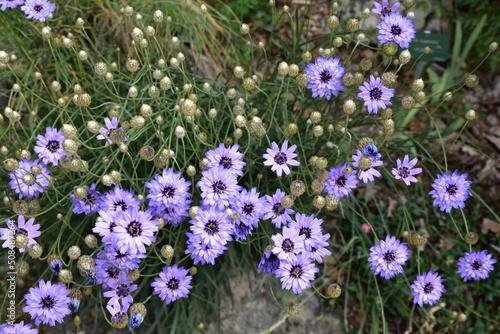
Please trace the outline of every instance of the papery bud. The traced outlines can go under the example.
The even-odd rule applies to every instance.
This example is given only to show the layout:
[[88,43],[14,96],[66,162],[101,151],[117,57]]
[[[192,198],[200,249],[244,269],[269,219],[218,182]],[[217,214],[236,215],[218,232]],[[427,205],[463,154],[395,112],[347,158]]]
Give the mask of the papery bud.
[[471,109],[467,111],[465,115],[465,119],[468,121],[472,121],[476,118],[476,114],[475,110]]
[[390,57],[395,55],[397,53],[398,49],[398,44],[392,41],[391,41],[384,43],[382,46],[382,50],[385,55]]
[[331,284],[327,287],[326,291],[326,295],[331,298],[338,298],[341,294],[342,290],[340,286],[337,284]]
[[346,23],[346,27],[347,31],[352,32],[354,32],[358,30],[359,28],[359,20],[356,18],[349,18]]
[[328,27],[333,30],[334,29],[336,29],[339,25],[339,19],[336,15],[332,15],[328,17],[327,22]]
[[471,74],[466,77],[465,82],[466,86],[470,87],[474,87],[478,85],[479,83],[479,78],[478,76],[474,74]]

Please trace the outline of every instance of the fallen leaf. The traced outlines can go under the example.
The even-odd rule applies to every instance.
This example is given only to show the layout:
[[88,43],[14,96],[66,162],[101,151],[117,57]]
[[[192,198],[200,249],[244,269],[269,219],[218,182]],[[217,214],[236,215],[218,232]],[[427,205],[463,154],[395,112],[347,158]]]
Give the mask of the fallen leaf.
[[497,222],[493,220],[486,218],[484,218],[481,227],[481,233],[486,234],[490,231],[492,231],[497,237],[500,233],[500,223]]

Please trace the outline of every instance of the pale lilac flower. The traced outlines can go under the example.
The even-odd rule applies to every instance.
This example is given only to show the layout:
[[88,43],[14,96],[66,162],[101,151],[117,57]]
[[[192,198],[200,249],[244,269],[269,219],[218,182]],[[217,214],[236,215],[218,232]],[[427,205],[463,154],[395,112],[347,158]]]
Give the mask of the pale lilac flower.
[[45,19],[55,11],[56,5],[46,0],[25,0],[24,6],[21,6],[21,10],[26,14],[28,19],[33,18],[45,23]]
[[219,167],[210,169],[202,172],[202,178],[197,184],[200,188],[202,192],[201,196],[203,199],[203,204],[211,206],[215,205],[219,208],[222,209],[229,205],[230,203],[242,188],[237,183],[237,175],[227,172],[223,167],[219,166]]
[[278,188],[273,196],[267,195],[265,197],[268,203],[264,208],[265,212],[263,218],[264,219],[271,219],[272,223],[278,228],[282,226],[288,226],[288,224],[294,220],[289,216],[295,213],[292,209],[286,208],[282,206],[281,201],[286,194],[282,190]]
[[383,110],[392,105],[390,100],[394,95],[395,89],[385,87],[381,82],[381,78],[376,78],[372,75],[370,75],[370,82],[364,82],[363,85],[359,86],[360,93],[358,93],[358,97],[362,98],[364,101],[364,106],[366,106],[368,110],[368,113],[372,113],[377,114],[379,109]]
[[42,279],[39,282],[39,286],[30,288],[28,294],[25,295],[26,305],[23,309],[23,311],[30,314],[32,320],[38,325],[41,323],[55,326],[55,322],[62,323],[65,316],[71,314],[68,306],[70,299],[68,296],[71,290],[65,288],[63,283],[53,284]]
[[145,246],[149,246],[152,242],[156,241],[156,237],[154,235],[158,230],[158,221],[153,219],[151,213],[148,211],[141,211],[136,209],[132,209],[129,211],[125,211],[117,212],[115,216],[115,222],[117,225],[115,226],[111,235],[113,239],[113,243],[119,247],[121,252],[125,252],[130,249],[132,253],[145,253],[146,251]]
[[325,187],[323,192],[336,196],[337,198],[348,197],[350,192],[357,187],[359,181],[356,176],[356,173],[352,172],[348,175],[345,171],[347,166],[346,162],[344,165],[336,166],[335,168],[331,168],[328,174],[328,178],[324,182]]
[[181,298],[187,298],[189,292],[192,287],[190,284],[193,276],[188,275],[189,270],[175,264],[171,267],[164,267],[159,275],[151,285],[154,289],[152,294],[159,295],[161,300],[168,304]]
[[402,243],[393,236],[387,235],[385,240],[381,240],[378,244],[370,248],[370,256],[368,260],[371,264],[371,268],[374,272],[375,275],[380,274],[383,278],[388,279],[404,272],[402,265],[404,265],[408,259],[408,255],[411,253],[408,249],[406,243]]
[[270,170],[275,171],[279,178],[283,172],[287,175],[291,173],[288,165],[295,166],[301,165],[299,161],[292,159],[298,156],[294,153],[297,147],[295,144],[288,148],[288,140],[285,140],[282,145],[281,150],[275,142],[272,142],[272,149],[266,149],[267,153],[263,155],[264,161],[264,166],[272,166]]
[[204,264],[209,263],[213,265],[215,264],[215,259],[222,254],[228,248],[224,245],[220,244],[207,244],[203,242],[201,236],[187,232],[188,239],[186,243],[187,247],[185,253],[190,255],[195,265],[199,263]]
[[391,41],[395,42],[397,44],[402,48],[410,48],[410,43],[415,36],[416,31],[414,27],[413,20],[405,17],[398,13],[393,13],[384,17],[382,21],[376,26],[379,30],[379,34],[377,37],[380,43],[385,43]]
[[396,12],[396,10],[400,7],[400,3],[398,1],[389,8],[388,4],[388,0],[382,0],[382,4],[375,2],[374,5],[375,8],[372,9],[372,12],[377,14],[379,15],[381,19],[385,18],[386,16]]
[[0,3],[2,3],[2,5],[0,8],[0,10],[4,11],[8,8],[15,8],[20,5],[23,5],[25,1],[23,0],[0,0]]
[[[45,191],[50,186],[50,182],[48,178],[50,171],[45,166],[43,162],[38,163],[38,159],[31,161],[25,159],[19,162],[19,168],[9,174],[10,179],[9,186],[19,195],[19,199],[24,197],[31,199],[38,196]],[[36,174],[32,173],[32,167],[35,166],[39,167],[41,172]]]
[[416,279],[410,287],[414,291],[410,294],[414,296],[413,304],[417,304],[421,307],[425,304],[434,305],[441,297],[441,296],[445,291],[444,285],[442,283],[444,280],[436,273],[431,270],[430,272],[417,275]]
[[[383,161],[379,160],[373,161],[372,159],[372,163],[370,168],[364,169],[360,169],[358,173],[358,177],[365,183],[372,182],[374,181],[374,177],[379,177],[381,176],[380,172],[379,172],[372,167],[376,167],[381,166],[383,165]],[[351,156],[353,157],[354,163],[352,163],[352,166],[358,168],[360,167],[358,162],[361,157],[366,156],[359,150],[357,150],[356,155]]]
[[419,160],[415,158],[410,161],[408,155],[405,155],[402,163],[400,159],[397,159],[397,168],[392,168],[392,173],[396,179],[402,179],[407,186],[411,186],[411,182],[417,183],[419,181],[413,176],[422,172],[422,168],[413,168]]
[[327,59],[319,56],[314,63],[309,63],[304,71],[309,77],[309,81],[307,87],[312,90],[312,97],[325,97],[328,101],[331,97],[331,95],[338,96],[338,92],[345,90],[342,81],[342,76],[344,75],[345,67],[340,64],[340,59],[331,57]]
[[66,154],[62,146],[62,144],[65,138],[61,130],[58,130],[50,127],[46,127],[46,132],[44,136],[41,135],[37,135],[37,142],[34,150],[42,159],[45,164],[50,163],[54,165],[58,165],[60,158]]
[[226,212],[216,207],[208,207],[206,208],[202,208],[198,211],[198,215],[190,221],[191,224],[190,229],[195,235],[199,235],[204,244],[209,244],[210,246],[223,245],[232,240],[231,234],[232,228],[231,223],[231,219],[227,216]]
[[10,240],[15,240],[16,235],[21,234],[25,235],[28,239],[28,243],[26,248],[20,248],[18,252],[22,253],[28,248],[36,244],[35,238],[39,237],[41,235],[40,228],[40,224],[34,224],[36,218],[31,218],[26,221],[24,215],[19,215],[17,225],[13,221],[9,219],[6,220],[7,228],[0,228],[0,240],[4,240],[6,241],[2,244],[2,248],[9,248],[15,246],[10,244]]
[[432,185],[434,189],[428,193],[434,198],[433,206],[439,206],[440,210],[449,213],[452,208],[465,208],[465,201],[472,195],[468,190],[473,181],[467,181],[466,179],[468,175],[467,173],[461,174],[456,170],[451,174],[445,172],[441,175],[438,174]]
[[469,253],[465,253],[463,257],[458,260],[458,269],[457,273],[462,277],[464,282],[468,280],[478,280],[485,279],[489,277],[489,272],[493,270],[493,264],[497,262],[495,259],[492,259],[492,255],[488,254],[486,250],[480,251],[482,252],[473,251]]
[[[106,141],[106,146],[113,143],[109,135],[113,135],[113,131],[117,129],[124,131],[123,127],[119,127],[118,121],[118,117],[112,117],[111,121],[107,116],[104,120],[106,127],[100,127],[99,131],[100,133],[96,138],[99,140],[105,139]],[[128,138],[125,136],[123,140],[124,141],[128,141]]]
[[270,275],[276,274],[277,271],[280,265],[280,259],[273,252],[269,250],[270,251],[265,251],[261,260],[258,266],[257,270],[260,274],[261,270],[265,276]]
[[297,256],[292,255],[286,260],[281,261],[280,266],[276,273],[276,276],[281,278],[282,285],[282,289],[292,289],[295,294],[299,294],[305,289],[312,286],[311,285],[310,281],[314,280],[315,274],[320,270],[314,266],[314,265],[306,254],[304,253]]
[[217,149],[208,151],[205,154],[209,161],[207,168],[215,168],[221,165],[225,170],[238,176],[243,176],[243,168],[246,164],[243,160],[243,154],[238,151],[239,145],[235,144],[226,148],[222,142]]
[[306,237],[305,235],[299,235],[299,230],[285,227],[283,229],[283,234],[277,234],[272,236],[271,238],[274,242],[274,247],[272,250],[273,253],[277,255],[280,260],[284,260],[289,258],[293,255],[299,254],[300,252],[304,251],[304,241]]
[[22,322],[16,324],[12,324],[8,323],[0,325],[0,333],[3,334],[39,334],[38,329],[34,328],[31,328],[33,324],[24,324],[24,321],[20,321]]

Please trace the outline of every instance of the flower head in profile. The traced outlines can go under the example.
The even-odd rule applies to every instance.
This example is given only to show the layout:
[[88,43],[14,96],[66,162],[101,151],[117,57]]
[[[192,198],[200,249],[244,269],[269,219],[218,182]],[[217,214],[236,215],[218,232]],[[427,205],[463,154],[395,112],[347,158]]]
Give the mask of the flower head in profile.
[[396,179],[401,179],[407,186],[411,186],[411,182],[417,183],[419,181],[413,176],[422,173],[422,168],[414,168],[414,167],[418,161],[417,157],[411,160],[410,161],[408,155],[405,155],[402,163],[400,159],[397,159],[397,168],[392,168],[392,173]]
[[304,70],[304,71],[309,77],[309,81],[307,88],[312,89],[312,97],[325,97],[328,101],[331,97],[331,95],[338,96],[338,92],[345,90],[342,81],[342,77],[345,71],[345,67],[340,64],[340,59],[331,57],[329,58],[324,58],[319,55],[314,64],[310,62]]
[[368,113],[372,113],[377,114],[379,109],[385,109],[393,104],[389,101],[394,95],[394,89],[385,87],[381,82],[381,78],[376,78],[372,75],[370,75],[370,82],[365,82],[359,87],[360,93],[357,95],[364,100],[364,106],[366,106],[368,110]]
[[356,176],[356,174],[352,172],[349,174],[346,173],[347,162],[343,165],[337,166],[335,168],[331,168],[328,174],[328,178],[324,182],[325,187],[323,192],[336,196],[337,198],[348,197],[350,192],[357,187],[359,181]]
[[261,270],[265,276],[270,275],[276,274],[277,271],[280,265],[280,259],[270,250],[266,250],[264,253],[262,258],[258,266],[257,270],[260,274]]
[[[31,199],[38,196],[45,191],[50,186],[50,182],[48,178],[50,171],[45,166],[43,162],[38,163],[38,159],[31,161],[25,159],[19,162],[19,168],[9,174],[10,179],[9,186],[18,194],[20,199],[24,197]],[[35,169],[39,170],[35,173]]]
[[58,165],[58,160],[67,153],[63,149],[62,144],[65,138],[61,131],[47,126],[45,136],[37,135],[37,142],[34,150],[39,156],[45,164],[50,163],[54,165]]
[[104,120],[106,127],[100,127],[99,131],[100,133],[96,138],[100,140],[105,139],[106,141],[106,146],[110,144],[115,143],[119,144],[124,141],[128,141],[128,139],[125,135],[123,127],[119,127],[117,116],[110,119],[106,117]]
[[288,259],[281,262],[280,266],[276,273],[276,276],[281,278],[282,285],[282,289],[291,289],[295,294],[299,294],[305,289],[312,286],[311,285],[310,281],[314,280],[315,274],[320,270],[314,266],[314,265],[305,253],[302,253],[297,256],[293,255]]
[[243,154],[238,151],[239,145],[236,144],[227,148],[222,142],[217,149],[213,150],[207,151],[205,155],[209,161],[207,168],[213,168],[218,166],[222,166],[225,170],[236,175],[241,176],[243,175],[243,168],[246,164],[243,160]]
[[26,305],[23,309],[23,311],[30,314],[32,320],[38,325],[41,323],[54,326],[56,322],[61,323],[66,315],[72,314],[68,306],[70,299],[68,296],[71,290],[65,288],[63,283],[53,285],[50,281],[46,282],[43,279],[39,281],[39,287],[34,287],[30,288],[28,294],[25,295]]
[[266,149],[267,153],[263,155],[264,161],[264,166],[272,166],[271,170],[276,172],[277,176],[280,178],[283,172],[288,175],[291,173],[288,165],[295,166],[299,166],[300,162],[294,159],[298,155],[294,153],[297,147],[295,144],[288,148],[288,140],[285,140],[280,149],[276,143],[277,142],[272,142],[272,148]]
[[393,236],[387,235],[385,240],[381,240],[378,244],[370,248],[370,256],[368,260],[371,264],[371,268],[374,272],[375,275],[379,274],[386,279],[392,278],[396,275],[404,272],[402,267],[408,259],[408,256],[411,252],[407,249],[406,243],[402,243]]
[[458,260],[458,269],[457,273],[462,277],[464,282],[468,280],[479,280],[483,279],[488,278],[489,272],[493,270],[493,264],[497,262],[495,259],[492,259],[492,255],[488,254],[486,250],[479,252],[473,251],[469,253],[465,253],[463,257]]
[[388,0],[382,0],[382,3],[380,4],[377,2],[374,3],[374,7],[376,7],[372,9],[372,12],[379,15],[381,19],[383,19],[387,16],[391,14],[396,12],[396,10],[400,7],[400,3],[398,1],[389,8],[388,4]]
[[3,248],[11,248],[11,241],[15,240],[16,235],[21,234],[26,235],[28,242],[26,248],[20,248],[19,252],[23,253],[26,249],[36,244],[35,238],[39,237],[41,235],[40,228],[40,224],[34,224],[36,218],[31,218],[26,221],[25,217],[23,215],[19,215],[17,225],[11,220],[6,220],[7,228],[0,228],[0,240],[6,240],[2,245]]
[[25,1],[23,0],[2,0],[0,3],[2,3],[0,10],[4,11],[8,8],[15,8],[20,5],[23,5]]
[[0,333],[5,334],[37,334],[39,333],[38,329],[34,328],[32,328],[32,324],[24,324],[24,320],[19,323],[15,324],[8,323],[0,325]]
[[377,37],[380,43],[385,43],[391,41],[395,42],[397,44],[402,48],[410,48],[410,43],[415,36],[416,31],[413,23],[413,19],[409,19],[405,17],[398,13],[391,13],[383,18],[383,20],[376,26],[379,30],[379,34]]
[[22,11],[26,14],[28,19],[33,18],[45,23],[45,19],[55,11],[56,5],[46,0],[25,0],[24,5],[20,7]]
[[445,172],[441,175],[438,174],[432,185],[434,189],[428,193],[434,199],[433,206],[439,206],[440,210],[449,213],[452,208],[465,208],[465,201],[472,195],[468,190],[473,181],[467,181],[466,179],[468,175],[467,173],[461,174],[456,170],[451,174]]
[[175,264],[171,267],[164,267],[162,271],[151,285],[153,288],[153,295],[159,295],[161,300],[168,304],[181,298],[187,298],[189,292],[192,287],[190,284],[193,276],[188,275],[189,270]]
[[441,298],[441,296],[445,291],[444,285],[442,283],[444,280],[436,273],[431,270],[430,272],[424,273],[421,275],[417,275],[416,279],[410,287],[414,291],[410,294],[414,296],[414,304],[418,304],[421,308],[425,304],[433,305],[437,301]]

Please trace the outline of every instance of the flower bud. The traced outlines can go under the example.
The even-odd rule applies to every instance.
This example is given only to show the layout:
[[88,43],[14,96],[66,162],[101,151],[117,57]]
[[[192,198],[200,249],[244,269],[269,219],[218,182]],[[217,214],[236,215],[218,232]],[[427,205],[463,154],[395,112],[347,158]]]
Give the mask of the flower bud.
[[305,191],[306,188],[304,182],[300,180],[295,180],[291,183],[290,188],[290,190],[293,195],[297,197],[302,195]]
[[293,123],[290,123],[285,127],[284,132],[285,136],[291,136],[295,135],[298,131],[298,127],[297,124],[292,122]]
[[358,30],[359,28],[359,20],[356,18],[349,18],[346,23],[346,25],[347,31],[352,32],[354,32]]
[[244,35],[249,33],[250,28],[248,24],[243,23],[242,25],[241,23],[240,29],[240,33]]
[[43,253],[43,248],[42,246],[38,244],[34,244],[28,248],[28,253],[32,258],[36,259],[40,258]]
[[382,50],[385,55],[391,57],[395,55],[397,53],[398,49],[398,44],[392,41],[391,41],[384,43],[382,46]]
[[465,82],[466,86],[470,87],[474,87],[478,85],[479,83],[479,78],[478,76],[474,74],[471,74],[466,77]]
[[465,115],[465,119],[468,121],[472,121],[476,118],[476,114],[475,110],[471,109],[467,111]]
[[326,199],[322,196],[320,195],[316,195],[313,200],[313,205],[318,209],[320,209],[324,207],[326,203]]
[[343,105],[343,111],[347,114],[349,115],[354,113],[356,110],[356,106],[355,102],[351,99],[349,99],[345,101]]
[[402,65],[407,64],[411,59],[411,52],[410,54],[409,50],[404,50],[400,53],[399,58],[399,60]]
[[464,240],[467,244],[472,245],[476,244],[478,242],[478,238],[477,234],[473,232],[470,232],[465,235]]
[[337,284],[331,284],[327,287],[326,291],[326,295],[331,298],[338,298],[341,294],[342,290],[340,286]]
[[336,29],[339,25],[339,19],[336,15],[332,15],[328,17],[327,22],[328,27],[333,30],[334,29]]
[[291,208],[294,204],[294,200],[291,196],[287,195],[283,197],[281,201],[281,205],[285,208]]
[[426,241],[426,237],[423,233],[419,232],[416,232],[412,234],[411,239],[411,243],[416,246],[422,246]]
[[108,71],[107,65],[103,62],[99,62],[95,64],[94,69],[95,73],[100,76],[104,76]]
[[414,107],[415,105],[415,99],[411,96],[404,96],[402,100],[402,106],[406,109],[410,109]]

